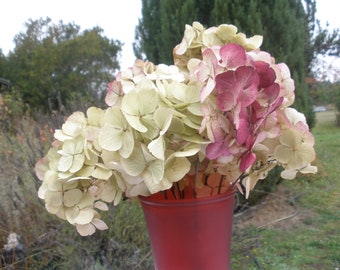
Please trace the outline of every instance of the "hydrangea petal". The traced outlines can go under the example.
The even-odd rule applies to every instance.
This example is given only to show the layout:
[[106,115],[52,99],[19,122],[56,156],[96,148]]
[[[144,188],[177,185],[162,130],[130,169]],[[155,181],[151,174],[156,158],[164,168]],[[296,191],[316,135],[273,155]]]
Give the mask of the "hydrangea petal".
[[92,224],[96,227],[96,229],[100,230],[104,230],[108,229],[108,227],[105,222],[97,218],[95,218],[92,220]]
[[72,189],[64,192],[63,198],[63,202],[66,207],[72,207],[77,204],[80,200],[83,194],[81,190],[77,189]]
[[74,219],[75,223],[82,225],[87,224],[91,222],[94,216],[94,210],[90,208],[85,208],[80,210],[78,216]]
[[92,224],[78,224],[77,223],[76,228],[78,232],[81,236],[89,236],[95,233],[96,229],[94,225]]

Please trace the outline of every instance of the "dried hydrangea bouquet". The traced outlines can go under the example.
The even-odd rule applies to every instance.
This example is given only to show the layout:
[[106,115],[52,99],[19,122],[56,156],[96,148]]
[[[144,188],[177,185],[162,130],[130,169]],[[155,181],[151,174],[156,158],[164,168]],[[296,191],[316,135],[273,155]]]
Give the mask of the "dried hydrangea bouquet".
[[[217,27],[205,28],[197,21],[191,26],[187,25],[182,42],[173,49],[174,65],[155,64],[137,60],[132,67],[118,73],[115,80],[109,84],[106,99],[107,108],[90,107],[86,113],[74,112],[54,135],[55,139],[47,155],[36,163],[36,174],[42,181],[38,196],[45,201],[47,211],[73,224],[81,235],[92,235],[96,229],[103,230],[108,228],[98,212],[108,210],[108,204],[116,205],[125,197],[148,196],[159,192],[176,199],[183,199],[192,191],[196,198],[214,196],[227,190],[230,183],[248,195],[258,181],[265,178],[268,172],[276,166],[284,168],[280,176],[286,179],[294,179],[297,173],[315,173],[317,169],[310,163],[315,159],[314,140],[303,114],[290,107],[294,101],[294,82],[291,78],[289,68],[283,63],[275,63],[275,59],[268,53],[259,49],[262,42],[262,36],[247,37],[242,33],[238,33],[236,26],[224,24]],[[218,173],[221,177],[208,183],[209,176]]]

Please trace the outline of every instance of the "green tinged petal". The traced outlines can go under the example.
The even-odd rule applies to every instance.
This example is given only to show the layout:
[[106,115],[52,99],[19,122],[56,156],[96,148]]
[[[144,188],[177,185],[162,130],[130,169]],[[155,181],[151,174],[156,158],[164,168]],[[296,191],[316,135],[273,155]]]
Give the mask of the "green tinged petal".
[[135,147],[132,153],[128,159],[121,159],[121,163],[124,169],[129,175],[133,176],[137,176],[142,173],[146,165],[144,157],[140,147]]
[[143,125],[144,124],[140,121],[149,114],[153,113],[158,105],[158,95],[156,91],[152,89],[145,89],[138,91],[131,91],[123,97],[122,104],[122,110],[125,117],[130,125],[135,129],[140,132],[147,132],[148,128]]
[[159,136],[158,138],[152,141],[148,144],[148,148],[150,152],[151,152],[153,156],[161,160],[164,160],[165,146],[165,144],[163,136]]
[[165,174],[166,178],[171,182],[175,182],[180,180],[181,179],[189,172],[191,165],[191,163],[186,158],[182,157],[176,157],[170,159],[166,161]]
[[82,197],[83,194],[81,190],[77,189],[72,189],[64,192],[63,198],[63,202],[66,207],[72,207],[78,203]]

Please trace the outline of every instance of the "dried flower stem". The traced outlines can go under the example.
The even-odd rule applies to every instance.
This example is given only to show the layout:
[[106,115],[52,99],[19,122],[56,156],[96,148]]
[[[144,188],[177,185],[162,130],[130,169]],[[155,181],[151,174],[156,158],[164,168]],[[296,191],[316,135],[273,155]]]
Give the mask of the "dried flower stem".
[[199,161],[199,159],[198,156],[195,164],[195,169],[194,184],[194,192],[193,190],[194,194],[193,193],[195,199],[196,197],[197,199],[197,189],[196,191],[197,187],[198,177]]

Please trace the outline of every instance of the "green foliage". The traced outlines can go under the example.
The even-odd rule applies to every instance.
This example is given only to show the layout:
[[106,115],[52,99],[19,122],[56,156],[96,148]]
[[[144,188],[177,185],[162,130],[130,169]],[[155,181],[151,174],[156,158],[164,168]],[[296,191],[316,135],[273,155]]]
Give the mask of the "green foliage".
[[1,47],[0,50],[0,75],[1,77],[4,76],[4,71],[6,64],[7,60],[6,62],[6,58],[2,51]]
[[340,126],[340,82],[337,82],[332,85],[333,91],[335,93],[334,98],[334,103],[337,111],[336,118],[336,124],[339,128]]
[[[56,109],[58,92],[60,93],[62,102],[70,100],[75,93],[96,99],[106,88],[107,82],[111,81],[115,70],[119,68],[117,56],[121,49],[121,43],[102,36],[103,30],[97,27],[80,32],[80,27],[74,24],[63,24],[62,20],[58,24],[54,24],[48,19],[30,20],[26,23],[26,32],[19,33],[15,38],[15,49],[7,56],[7,63],[4,68],[6,77],[16,85],[22,95],[24,101],[28,103],[31,107],[54,110]],[[52,108],[48,108],[49,103]]]
[[321,82],[317,81],[314,81],[308,84],[308,85],[311,97],[313,101],[313,104],[316,106],[324,105],[325,106],[329,104],[334,104],[338,102],[337,100],[339,95],[338,91],[340,82],[330,83],[332,82],[326,81]]
[[0,84],[0,131],[4,132],[5,131],[11,132],[15,132],[16,124],[23,114],[25,110],[25,106],[20,94],[15,87],[10,87],[6,88]]
[[330,105],[335,107],[334,108],[336,112],[336,126],[340,126],[340,81],[334,82],[325,81],[321,82],[315,81],[308,84],[309,87],[312,99],[315,106],[319,106],[321,105],[326,106]]
[[335,106],[338,112],[340,113],[340,82],[335,82],[337,83],[333,83],[330,88],[332,93],[334,93],[334,97],[333,101],[334,99]]

